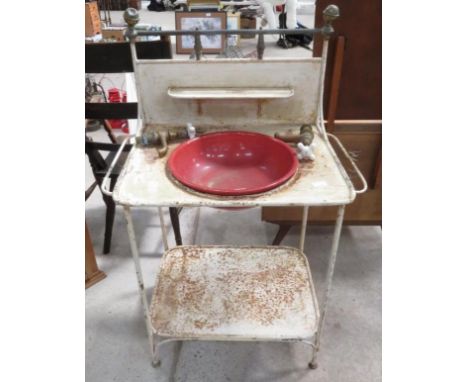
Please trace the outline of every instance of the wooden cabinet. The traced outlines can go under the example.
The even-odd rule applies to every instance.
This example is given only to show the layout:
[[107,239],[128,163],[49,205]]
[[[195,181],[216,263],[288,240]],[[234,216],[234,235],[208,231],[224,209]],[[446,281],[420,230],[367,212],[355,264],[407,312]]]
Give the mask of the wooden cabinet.
[[[339,7],[341,16],[333,23],[336,33],[330,38],[324,96],[324,110],[327,130],[337,136],[354,159],[367,180],[370,189],[365,193],[358,195],[355,201],[346,208],[344,224],[382,224],[381,201],[382,197],[381,144],[381,92],[382,88],[381,81],[381,0],[362,0],[358,2],[352,2],[345,0],[336,0],[332,2]],[[262,220],[279,224],[280,228],[274,243],[279,244],[292,225],[300,223],[302,216],[302,208],[280,207],[262,208]],[[335,222],[338,207],[309,208],[308,224],[331,224]],[[316,0],[316,26],[323,25],[322,12],[331,1],[325,0]],[[314,45],[314,56],[320,56],[322,51],[322,41],[318,38]],[[340,159],[353,179],[352,171],[344,157]],[[354,179],[356,187],[360,187],[359,179]]]
[[[382,193],[381,184],[381,121],[356,121],[336,121],[334,134],[338,137],[353,158],[368,182],[369,190],[363,194],[358,195],[353,203],[346,208],[344,224],[358,224],[362,225],[375,224],[381,224],[381,197]],[[262,209],[262,220],[278,224],[283,226],[283,232],[288,230],[285,227],[300,223],[302,216],[302,208],[282,207],[267,207]],[[321,207],[319,208],[309,208],[309,224],[334,224],[337,213],[337,207]],[[342,155],[340,150],[336,149],[337,154],[356,187],[360,187],[359,178],[354,174],[351,166]]]
[[[340,8],[340,17],[332,23],[336,33],[330,38],[324,97],[324,110],[326,119],[333,117],[328,115],[330,111],[330,104],[333,100],[332,93],[332,86],[333,78],[337,76],[334,70],[341,36],[344,41],[344,49],[342,53],[342,68],[339,81],[339,86],[336,103],[336,114],[333,119],[356,120],[382,120],[382,53],[381,0],[362,0],[358,1],[340,0],[335,0],[331,2]],[[329,0],[316,0],[315,25],[323,25],[322,13],[326,6],[330,4]],[[314,45],[314,56],[320,56],[322,51],[322,40],[318,38]]]

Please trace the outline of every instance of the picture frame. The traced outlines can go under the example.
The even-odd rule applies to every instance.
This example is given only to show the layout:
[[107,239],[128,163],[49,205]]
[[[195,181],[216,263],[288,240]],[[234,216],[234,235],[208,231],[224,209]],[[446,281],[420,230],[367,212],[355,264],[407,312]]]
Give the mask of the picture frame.
[[[229,12],[231,13],[227,13],[227,25],[226,29],[230,30],[231,29],[235,30],[237,29],[241,29],[241,16],[240,12]],[[240,35],[227,35],[227,45],[230,46],[238,46],[240,42]]]
[[221,8],[220,0],[186,0],[187,7],[189,11],[206,11],[208,10],[219,11]]
[[[226,12],[191,12],[179,11],[175,13],[175,22],[176,30],[194,30],[197,28],[200,30],[209,30],[226,29],[227,23],[227,17]],[[220,53],[224,50],[226,37],[225,35],[201,35],[202,53],[207,54],[216,54]],[[194,49],[194,37],[190,35],[178,35],[176,38],[176,54],[191,54]]]

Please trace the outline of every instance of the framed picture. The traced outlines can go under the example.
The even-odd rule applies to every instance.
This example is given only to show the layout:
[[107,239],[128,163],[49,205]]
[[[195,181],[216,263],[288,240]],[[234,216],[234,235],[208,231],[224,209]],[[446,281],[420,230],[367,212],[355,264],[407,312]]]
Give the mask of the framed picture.
[[[200,30],[211,30],[226,29],[227,21],[226,12],[175,12],[175,20],[176,30],[194,30],[198,28]],[[207,54],[212,53],[216,54],[223,51],[225,44],[225,35],[201,35],[202,52]],[[194,36],[188,35],[178,35],[176,38],[176,54],[189,54],[193,52],[194,48]]]
[[[232,30],[241,29],[240,15],[239,11],[238,13],[228,13],[227,16],[227,28],[225,29]],[[240,35],[227,35],[227,45],[230,46],[235,46],[239,45],[240,39]]]

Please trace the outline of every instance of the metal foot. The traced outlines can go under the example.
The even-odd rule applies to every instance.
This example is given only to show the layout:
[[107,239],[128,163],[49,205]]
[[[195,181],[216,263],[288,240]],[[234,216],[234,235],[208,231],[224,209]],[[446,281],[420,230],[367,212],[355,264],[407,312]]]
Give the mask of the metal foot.
[[152,366],[155,368],[160,366],[161,364],[161,360],[153,360],[152,362]]
[[317,362],[313,361],[314,362],[309,362],[308,367],[311,369],[317,369],[318,365]]

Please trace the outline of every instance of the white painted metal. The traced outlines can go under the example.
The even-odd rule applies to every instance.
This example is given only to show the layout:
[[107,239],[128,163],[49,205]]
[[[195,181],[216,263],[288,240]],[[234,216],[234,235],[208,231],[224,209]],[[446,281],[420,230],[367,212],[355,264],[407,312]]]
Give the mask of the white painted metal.
[[323,64],[320,69],[320,74],[319,97],[319,102],[316,115],[317,117],[315,122],[322,136],[326,139],[326,133],[325,126],[323,120],[323,100],[325,83],[326,67],[326,58],[328,54],[328,40],[324,38],[322,48],[322,54]]
[[130,153],[114,190],[114,200],[119,204],[134,206],[201,206],[224,207],[270,206],[312,206],[348,204],[354,200],[355,194],[352,184],[341,165],[329,143],[317,133],[314,140],[316,145],[315,150],[316,161],[310,162],[301,162],[297,175],[284,185],[272,191],[255,196],[233,197],[217,197],[194,192],[178,184],[167,175],[167,160],[176,145],[169,145],[169,153],[163,158],[159,158],[155,148],[134,148]]
[[[125,79],[127,98],[127,102],[138,102],[136,89],[134,75],[133,73],[125,73]],[[129,133],[132,135],[136,134],[141,124],[141,120],[137,119],[129,119],[128,122]]]
[[361,189],[355,191],[356,194],[360,194],[365,192],[366,191],[368,187],[367,182],[363,175],[355,163],[354,159],[350,156],[348,152],[344,147],[341,142],[335,135],[328,133],[327,135],[333,139],[337,144],[340,148],[353,167],[354,170],[359,177],[363,185]]
[[127,223],[127,228],[131,249],[133,259],[138,283],[139,291],[143,307],[146,325],[150,346],[151,353],[154,358],[156,347],[154,341],[154,332],[151,324],[151,320],[148,302],[146,295],[145,290],[144,282],[142,274],[138,248],[137,246],[135,234],[130,208],[128,207],[124,207],[124,212]]
[[339,243],[341,232],[345,209],[344,205],[339,207],[337,215],[329,261],[326,278],[325,285],[325,289],[323,293],[323,297],[321,300],[321,304],[320,308],[321,314],[319,321],[318,328],[315,338],[315,345],[312,356],[311,365],[315,368],[316,362],[316,356],[318,351],[320,347],[320,342],[321,334],[323,327],[323,322],[325,315],[327,307],[332,283],[335,266]]
[[297,248],[272,246],[235,247],[231,246],[181,246],[172,249],[165,253],[151,304],[151,314],[154,331],[160,337],[213,340],[291,340],[312,339],[316,331],[319,318],[318,304],[316,298],[307,258]]
[[168,95],[173,98],[184,99],[226,99],[230,100],[237,99],[263,99],[286,98],[291,98],[294,94],[294,90],[290,88],[238,88],[240,87],[232,88],[198,88],[178,87],[168,89]]
[[[144,119],[145,125],[153,125],[159,128],[184,128],[188,121],[198,127],[235,128],[239,129],[270,126],[291,127],[314,123],[317,117],[317,110],[319,102],[319,86],[322,58],[294,59],[270,59],[262,60],[240,59],[211,59],[199,61],[189,60],[136,60],[135,73],[137,84],[139,103]],[[205,89],[205,92],[218,93],[218,99],[173,98],[175,88]],[[241,89],[245,97],[236,100],[219,98],[220,88],[228,92],[232,89]],[[267,88],[276,90],[270,91],[269,99],[252,98],[252,92]],[[295,93],[287,98],[272,98],[278,96],[278,89],[286,89]]]
[[[316,161],[301,163],[297,176],[278,189],[259,195],[233,198],[203,195],[187,189],[171,180],[166,168],[167,158],[176,145],[170,145],[168,156],[159,159],[155,149],[135,147],[130,153],[113,194],[115,201],[124,206],[130,243],[138,281],[154,363],[159,361],[155,337],[171,337],[158,344],[174,339],[259,340],[301,341],[313,347],[312,365],[315,363],[333,276],[345,206],[353,201],[357,193],[331,145],[325,131],[322,100],[327,48],[325,40],[321,58],[298,59],[232,60],[137,60],[135,45],[131,45],[140,110],[145,129],[185,128],[187,122],[204,131],[241,129],[271,134],[282,129],[297,128],[302,124],[315,124]],[[146,299],[135,235],[129,206],[201,206],[224,207],[269,206],[304,206],[299,248],[304,248],[308,212],[308,206],[339,205],[320,315],[307,259],[300,251],[285,247],[206,247],[177,247],[165,253],[162,267],[150,308]],[[252,97],[254,89],[291,89],[294,94],[288,98],[264,99]],[[233,87],[244,96],[236,101],[226,96]],[[164,244],[167,248],[167,241],[162,214],[159,207]],[[362,192],[368,187],[364,178],[352,161],[354,168],[364,185]],[[103,192],[110,195],[106,188],[109,172],[103,184]],[[181,92],[179,88],[191,88],[191,94]],[[111,167],[117,162],[122,146]]]
[[162,235],[164,250],[166,251],[169,249],[167,235],[167,230],[165,224],[163,213],[163,211],[161,207],[158,207],[158,211],[160,222],[161,227]]
[[301,252],[305,251],[304,250],[305,239],[307,224],[308,212],[309,208],[308,206],[304,206],[303,208],[303,212],[301,225],[301,229],[300,242],[299,247]]

